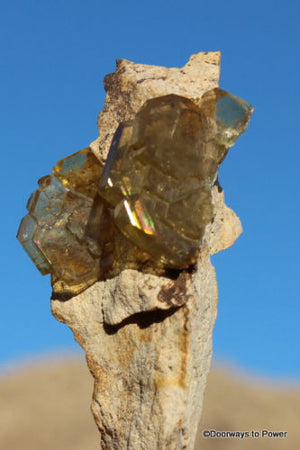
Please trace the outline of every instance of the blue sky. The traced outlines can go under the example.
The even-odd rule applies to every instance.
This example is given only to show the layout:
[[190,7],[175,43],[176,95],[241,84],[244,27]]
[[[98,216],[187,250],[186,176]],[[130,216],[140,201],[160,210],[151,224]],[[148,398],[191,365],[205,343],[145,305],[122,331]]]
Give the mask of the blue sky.
[[20,219],[25,215],[26,202],[39,177],[49,173],[58,160],[88,145],[97,135],[96,120],[105,98],[102,80],[106,74],[115,71],[115,59],[122,58],[141,63],[179,67],[184,65],[191,54],[201,51],[222,51],[220,87],[252,103],[256,108],[248,130],[230,151],[220,171],[220,181],[225,191],[227,202],[242,219],[244,233],[232,248],[213,257],[219,285],[219,312],[214,334],[214,358],[229,361],[245,370],[275,378],[300,378],[298,269],[299,265],[299,198],[298,177],[299,155],[299,36],[299,1],[191,1],[97,1],[59,0],[52,2],[41,0],[17,0],[1,4],[0,27],[1,70],[0,74],[2,175],[0,179],[2,196],[2,219],[0,223],[0,234],[2,238],[1,289],[0,365],[48,352],[78,348],[70,331],[51,316],[49,299],[51,291],[49,278],[41,276],[15,238]]

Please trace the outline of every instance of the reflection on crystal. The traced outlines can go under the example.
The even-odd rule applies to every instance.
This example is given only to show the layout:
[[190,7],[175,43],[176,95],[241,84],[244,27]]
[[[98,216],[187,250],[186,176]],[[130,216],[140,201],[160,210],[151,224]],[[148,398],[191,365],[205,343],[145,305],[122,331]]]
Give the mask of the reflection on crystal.
[[21,222],[17,237],[24,248],[42,274],[51,273],[53,289],[55,293],[75,295],[98,280],[114,275],[124,268],[132,268],[162,274],[166,268],[184,269],[196,263],[206,225],[213,219],[214,214],[211,195],[211,189],[216,180],[218,167],[239,135],[245,131],[253,109],[248,103],[219,89],[213,89],[205,94],[198,105],[186,98],[175,95],[169,95],[152,99],[146,102],[132,121],[120,124],[114,136],[104,169],[89,147],[59,161],[53,169],[53,173],[39,179],[39,189],[31,195],[27,205],[28,213]]
[[64,175],[72,173],[74,171],[81,170],[79,169],[84,169],[87,161],[87,155],[82,153],[77,153],[74,157],[74,155],[70,157],[64,159],[61,166],[61,174]]
[[50,272],[50,265],[46,258],[35,243],[33,239],[34,233],[36,231],[37,225],[35,221],[30,215],[26,215],[22,220],[19,229],[17,237],[25,250],[40,271],[43,275]]
[[226,95],[219,98],[216,105],[216,117],[218,121],[222,123],[226,126],[231,127],[236,126],[243,121],[249,110],[251,108],[249,104],[237,98],[230,95]]

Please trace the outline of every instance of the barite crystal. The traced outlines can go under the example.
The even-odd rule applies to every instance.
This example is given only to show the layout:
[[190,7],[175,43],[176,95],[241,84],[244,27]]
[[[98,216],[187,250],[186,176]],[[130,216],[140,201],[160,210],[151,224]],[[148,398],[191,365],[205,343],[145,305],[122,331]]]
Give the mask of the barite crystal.
[[[27,205],[29,213],[22,220],[17,236],[20,242],[42,274],[52,273],[52,283],[57,283],[61,291],[67,290],[76,293],[97,281],[100,273],[101,245],[99,234],[102,230],[102,225],[105,215],[102,201],[97,202],[97,190],[102,170],[102,166],[91,150],[87,148],[76,153],[59,162],[53,169],[53,173],[39,180],[39,189],[32,194]],[[95,228],[95,219],[97,223]]]
[[99,193],[105,199],[114,207],[114,220],[121,232],[131,241],[150,254],[154,260],[168,267],[183,269],[196,263],[202,238],[207,224],[212,220],[214,214],[211,196],[212,186],[216,179],[218,168],[236,139],[246,128],[253,108],[246,102],[235,97],[220,89],[214,89],[204,94],[199,108],[189,99],[175,95],[169,95],[148,100],[132,121],[120,125],[115,134],[102,176]]
[[54,293],[75,295],[98,280],[111,276],[128,267],[162,274],[168,268],[183,270],[196,263],[206,226],[214,217],[211,194],[212,186],[216,182],[218,167],[237,138],[245,131],[253,109],[248,103],[218,88],[207,92],[196,105],[191,99],[175,95],[169,95],[148,100],[139,111],[133,120],[119,125],[114,136],[104,169],[89,147],[59,161],[51,174],[39,180],[39,189],[32,194],[27,205],[28,213],[21,222],[17,238],[42,274],[51,273]]

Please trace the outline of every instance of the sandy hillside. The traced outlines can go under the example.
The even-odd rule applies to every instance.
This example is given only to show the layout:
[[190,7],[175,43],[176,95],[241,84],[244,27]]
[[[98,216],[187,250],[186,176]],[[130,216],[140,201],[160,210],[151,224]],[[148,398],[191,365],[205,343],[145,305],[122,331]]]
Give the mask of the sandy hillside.
[[[0,450],[92,450],[99,449],[98,433],[90,412],[89,406],[92,390],[92,379],[84,363],[76,359],[67,358],[56,362],[45,362],[17,369],[13,372],[0,378]],[[266,450],[296,450],[300,448],[299,422],[300,418],[300,390],[284,389],[240,378],[226,370],[217,369],[211,373],[206,393],[203,417],[199,429],[196,449],[235,450],[245,449]],[[287,438],[280,438],[208,439],[202,439],[202,431],[208,429],[222,431],[260,431],[264,429],[275,431],[287,431]]]

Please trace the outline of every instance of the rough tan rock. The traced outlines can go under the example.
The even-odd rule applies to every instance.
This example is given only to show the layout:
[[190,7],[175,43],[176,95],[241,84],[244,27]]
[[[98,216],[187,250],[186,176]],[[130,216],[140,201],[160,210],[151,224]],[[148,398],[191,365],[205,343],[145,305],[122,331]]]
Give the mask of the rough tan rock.
[[219,252],[233,245],[236,240],[243,231],[240,219],[236,215],[233,210],[228,207],[224,202],[224,190],[220,191],[217,186],[214,186],[212,192],[213,203],[215,212],[215,217],[213,222],[207,226],[206,235],[206,247],[211,255]]
[[[159,300],[158,286],[165,294],[165,301],[177,299],[170,292],[176,283],[153,276],[145,276],[136,271],[128,270],[112,280],[97,283],[89,289],[71,300],[63,303],[57,300],[51,301],[54,315],[65,322],[73,331],[75,337],[85,350],[89,367],[95,379],[95,385],[92,408],[95,419],[101,433],[102,448],[113,449],[158,449],[193,448],[193,441],[201,408],[204,382],[209,369],[211,354],[211,335],[216,312],[217,289],[214,270],[207,257],[194,276],[180,282],[177,291],[178,296],[183,295],[187,301],[184,307],[179,308],[169,305],[169,309],[157,310],[164,299]],[[113,314],[114,307],[118,300],[123,303],[127,300],[132,308],[119,308],[121,315]],[[148,298],[149,311],[144,313],[143,298]],[[106,317],[113,325],[104,321]],[[124,318],[126,311],[128,316]]]
[[98,118],[99,138],[90,145],[97,156],[105,160],[107,156],[112,138],[119,124],[132,119],[147,99],[169,94],[176,94],[191,98],[197,104],[204,92],[218,86],[220,70],[220,52],[201,52],[192,56],[183,68],[170,68],[138,64],[125,60],[117,60],[117,69],[115,73],[107,75],[104,80],[107,95],[104,107]]
[[[203,394],[210,365],[212,349],[211,337],[217,310],[217,288],[214,269],[210,263],[209,254],[222,250],[233,244],[241,231],[240,220],[224,203],[223,193],[215,187],[213,193],[216,216],[214,222],[207,228],[200,260],[195,273],[182,273],[174,280],[127,269],[114,278],[94,285],[79,295],[67,301],[52,300],[52,310],[55,317],[65,323],[72,329],[75,338],[85,350],[89,368],[95,380],[92,407],[93,414],[101,435],[101,449],[146,449],[193,449],[197,427],[201,412]],[[104,108],[99,117],[99,138],[91,144],[94,153],[105,161],[112,137],[119,123],[131,119],[146,100],[152,97],[173,93],[188,97],[197,103],[204,92],[218,85],[220,52],[194,54],[183,68],[177,69],[142,65],[123,60],[117,61],[117,71],[105,78],[107,96]]]

